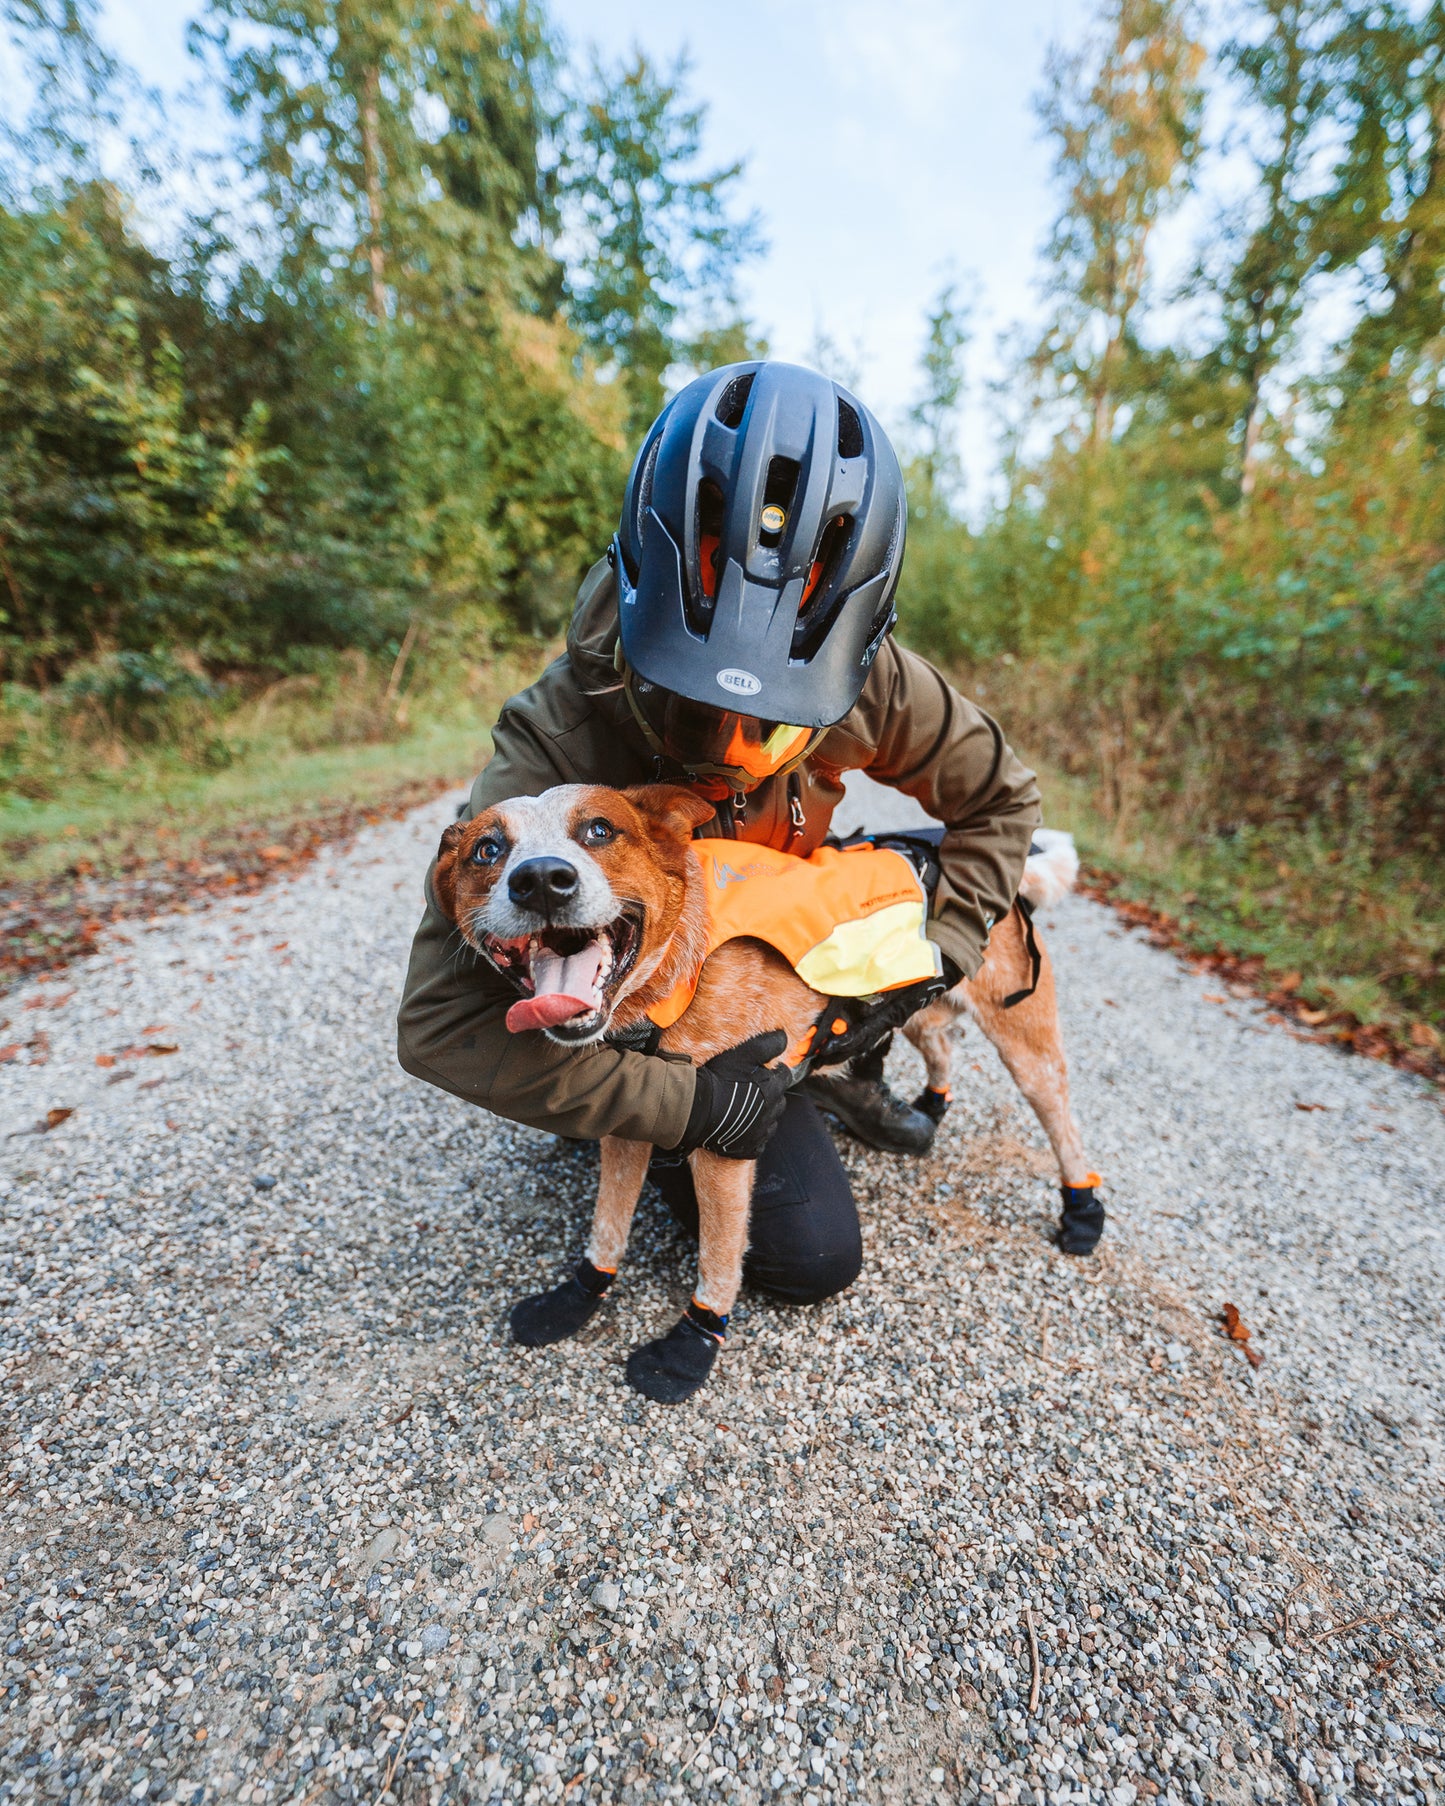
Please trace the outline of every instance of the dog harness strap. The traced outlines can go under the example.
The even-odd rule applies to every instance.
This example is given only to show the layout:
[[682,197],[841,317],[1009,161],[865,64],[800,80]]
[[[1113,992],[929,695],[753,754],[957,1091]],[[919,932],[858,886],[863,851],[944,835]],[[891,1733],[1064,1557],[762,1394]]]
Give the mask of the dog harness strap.
[[1034,994],[1037,989],[1041,973],[1042,956],[1033,923],[1033,907],[1023,896],[1015,898],[1015,906],[1018,910],[1024,925],[1026,944],[1030,961],[1030,983],[1025,987],[1017,990],[1003,999],[1001,1007],[1007,1010]]
[[693,1298],[684,1314],[693,1325],[720,1343],[725,1340],[728,1320],[727,1316],[713,1312]]
[[616,1270],[609,1271],[598,1268],[584,1255],[579,1260],[574,1271],[574,1279],[583,1291],[594,1297],[602,1297],[616,1278]]
[[631,1051],[652,1054],[657,1053],[661,1037],[661,1027],[645,1016],[625,1029],[608,1032],[604,1038],[608,1044]]

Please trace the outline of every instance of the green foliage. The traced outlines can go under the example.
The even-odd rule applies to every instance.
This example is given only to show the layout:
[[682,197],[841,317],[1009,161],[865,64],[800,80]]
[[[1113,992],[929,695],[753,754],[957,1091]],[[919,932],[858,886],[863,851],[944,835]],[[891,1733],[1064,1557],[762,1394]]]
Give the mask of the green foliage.
[[1098,43],[1073,53],[1051,52],[1039,113],[1055,148],[1055,172],[1062,199],[1049,249],[1053,289],[1060,299],[1059,312],[1035,355],[1035,369],[1048,373],[1061,398],[1086,416],[1085,429],[1096,450],[1112,437],[1121,367],[1134,347],[1136,317],[1144,293],[1150,238],[1159,219],[1178,193],[1198,150],[1204,50],[1193,35],[1186,0],[1107,0],[1100,15]]
[[[1314,0],[1247,0],[1220,66],[1246,104],[1254,190],[1199,257],[1194,292],[1213,304],[1192,342],[1149,345],[1141,327],[1154,226],[1187,182],[1197,147],[1199,58],[1181,8],[1105,0],[1099,48],[1054,62],[1045,119],[1057,143],[1061,211],[1047,275],[1061,312],[1043,347],[1020,361],[1004,497],[976,526],[955,517],[926,484],[916,485],[900,618],[915,645],[954,666],[1053,774],[1103,857],[1235,950],[1313,969],[1317,994],[1367,1015],[1445,1017],[1445,895],[1439,877],[1445,818],[1445,430],[1445,10]],[[1321,281],[1348,277],[1367,298],[1339,341],[1302,373],[1299,325]]]
[[[673,363],[714,362],[721,350],[747,351],[746,343],[720,344],[720,334],[739,340],[734,283],[738,266],[762,248],[756,219],[736,220],[728,210],[741,165],[698,173],[704,112],[684,101],[685,63],[664,77],[640,51],[617,70],[594,60],[590,86],[578,111],[563,170],[563,202],[572,228],[588,249],[569,281],[571,318],[601,358],[615,362],[624,376],[629,400],[629,430],[634,438],[643,433],[662,405],[664,374]],[[705,323],[703,343],[680,329],[690,303],[705,297],[713,317]]]
[[[557,54],[534,4],[475,5],[469,0],[212,0],[191,41],[236,121],[232,179],[208,215],[180,223],[164,256],[136,232],[153,159],[124,143],[136,84],[95,37],[95,0],[7,0],[4,16],[28,73],[31,113],[0,131],[0,666],[25,738],[18,683],[55,693],[88,733],[153,736],[180,689],[162,707],[143,683],[130,704],[121,674],[181,666],[248,691],[278,675],[330,668],[343,648],[386,662],[414,628],[424,657],[439,661],[502,633],[551,634],[561,622],[578,578],[608,537],[635,432],[668,363],[752,350],[736,309],[716,305],[751,237],[726,214],[733,171],[695,172],[704,112],[641,62],[583,108],[564,101]],[[606,215],[598,185],[621,174],[639,184],[623,214]],[[558,259],[563,152],[573,260]],[[588,349],[623,368],[622,384],[601,377]],[[84,668],[86,690],[67,689],[67,673]]]
[[0,438],[0,648],[11,670],[45,682],[81,654],[107,644],[143,650],[169,638],[203,639],[216,620],[256,522],[273,453],[263,450],[264,410],[254,405],[239,424],[199,418],[187,361],[154,304],[157,268],[127,235],[116,195],[102,185],[87,185],[58,207],[22,213],[0,210]]
[[957,493],[962,476],[956,442],[958,416],[964,389],[963,356],[970,338],[969,303],[960,300],[956,282],[946,283],[926,318],[927,334],[920,364],[921,392],[909,411],[909,420],[919,439],[918,454],[909,475],[915,512],[928,512]]

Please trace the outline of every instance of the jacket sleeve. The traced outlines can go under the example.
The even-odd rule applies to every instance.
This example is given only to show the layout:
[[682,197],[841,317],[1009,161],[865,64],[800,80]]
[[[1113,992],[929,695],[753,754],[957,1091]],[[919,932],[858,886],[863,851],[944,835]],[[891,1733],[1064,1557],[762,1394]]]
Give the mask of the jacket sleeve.
[[862,706],[873,749],[864,766],[872,777],[913,797],[946,826],[941,849],[941,876],[927,933],[969,978],[981,967],[991,927],[1008,913],[1017,894],[1033,832],[1042,819],[1036,778],[1010,750],[996,721],[953,689],[927,661],[889,641],[880,655],[878,681],[870,682]]
[[[601,1046],[566,1050],[536,1031],[515,1035],[505,1027],[505,1012],[517,995],[486,962],[461,943],[454,926],[437,908],[429,872],[425,884],[426,910],[414,940],[398,1020],[398,1060],[408,1073],[509,1119],[581,1139],[614,1135],[667,1148],[677,1145],[686,1129],[696,1087],[691,1062]],[[508,706],[495,727],[493,755],[472,789],[472,812],[511,796],[538,793],[556,783],[577,781],[558,740],[535,726],[538,709]],[[571,682],[556,665],[532,689]],[[575,692],[558,700],[576,708]]]

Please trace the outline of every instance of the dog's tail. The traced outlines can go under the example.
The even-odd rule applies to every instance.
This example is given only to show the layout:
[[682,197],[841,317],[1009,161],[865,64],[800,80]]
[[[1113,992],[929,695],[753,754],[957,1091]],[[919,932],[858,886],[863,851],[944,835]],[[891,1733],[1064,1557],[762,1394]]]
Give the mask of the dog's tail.
[[1035,908],[1047,907],[1059,901],[1072,890],[1077,880],[1080,864],[1073,836],[1066,832],[1041,828],[1034,831],[1031,850],[1020,886],[1020,895]]

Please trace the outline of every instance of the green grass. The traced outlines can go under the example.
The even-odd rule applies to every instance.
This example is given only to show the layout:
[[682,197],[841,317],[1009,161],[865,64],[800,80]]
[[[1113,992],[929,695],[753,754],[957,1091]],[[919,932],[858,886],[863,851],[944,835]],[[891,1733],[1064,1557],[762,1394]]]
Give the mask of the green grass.
[[45,879],[72,865],[81,849],[101,869],[121,854],[128,863],[150,852],[168,857],[192,857],[239,823],[283,825],[325,805],[378,803],[403,788],[434,778],[468,782],[485,759],[490,744],[484,716],[470,720],[451,718],[429,721],[395,742],[300,750],[280,737],[245,746],[224,771],[199,771],[167,753],[138,754],[121,774],[74,781],[62,796],[36,802],[17,796],[0,797],[0,839],[12,879]]
[[1200,951],[1224,950],[1243,958],[1260,960],[1274,981],[1298,973],[1301,998],[1319,1007],[1352,1013],[1363,1024],[1378,1023],[1404,1036],[1445,1030],[1445,892],[1439,873],[1422,858],[1403,857],[1375,866],[1308,833],[1284,829],[1196,839],[1145,815],[1126,826],[1107,818],[1087,781],[1041,769],[1047,823],[1074,833],[1086,864],[1120,879],[1114,894],[1177,918],[1183,943]]
[[74,872],[79,861],[102,876],[147,864],[211,857],[241,837],[258,845],[258,834],[279,837],[314,818],[334,832],[338,811],[384,807],[437,783],[467,784],[489,755],[491,723],[506,696],[526,682],[541,660],[530,650],[467,669],[463,677],[419,689],[399,704],[369,680],[276,689],[222,713],[189,720],[162,745],[138,746],[124,735],[70,719],[36,717],[33,705],[11,742],[15,782],[0,789],[0,841],[7,882],[40,883]]

